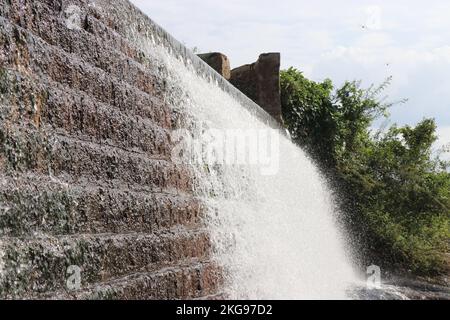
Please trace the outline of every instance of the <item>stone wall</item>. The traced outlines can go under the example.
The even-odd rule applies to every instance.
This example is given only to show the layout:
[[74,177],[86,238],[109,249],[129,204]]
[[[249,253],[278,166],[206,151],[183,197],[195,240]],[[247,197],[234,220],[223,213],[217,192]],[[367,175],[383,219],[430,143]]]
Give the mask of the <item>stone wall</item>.
[[[172,147],[170,136],[176,116],[164,100],[164,79],[158,79],[150,56],[134,45],[127,28],[132,23],[137,23],[139,32],[154,35],[194,62],[199,73],[213,73],[199,59],[195,60],[184,48],[127,1],[49,0],[28,1],[14,0],[0,0],[0,298],[112,298],[175,299],[213,298],[221,295],[222,271],[210,261],[211,245],[203,223],[203,204],[193,195],[191,177],[188,169],[171,161],[170,154]],[[81,288],[68,286],[77,274],[71,266],[80,267]],[[74,10],[78,10],[82,18],[69,28],[67,22]],[[257,115],[262,113],[250,103],[240,97]],[[227,88],[229,93],[239,96],[233,89]]]
[[258,59],[255,63],[245,65],[231,70],[230,82],[266,111],[270,115],[279,122],[282,122],[281,100],[280,91],[280,53],[266,53],[260,55]]
[[256,62],[251,64],[247,64],[237,68],[230,70],[230,61],[223,53],[207,53],[205,54],[199,54],[199,57],[212,67],[218,73],[225,79],[229,81],[238,89],[259,106],[281,125],[283,122],[282,118],[281,101],[280,78],[280,53],[269,53],[261,54]]
[[215,52],[213,53],[199,54],[198,56],[210,66],[218,73],[222,76],[228,81],[231,77],[230,61],[229,61],[228,57],[221,53]]

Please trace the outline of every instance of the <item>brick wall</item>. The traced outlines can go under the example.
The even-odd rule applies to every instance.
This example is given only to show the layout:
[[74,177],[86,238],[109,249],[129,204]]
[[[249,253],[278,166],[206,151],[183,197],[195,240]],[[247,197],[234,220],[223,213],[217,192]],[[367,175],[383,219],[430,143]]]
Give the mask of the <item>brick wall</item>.
[[[0,298],[142,298],[146,299],[209,298],[220,296],[221,270],[211,262],[211,244],[203,223],[204,207],[192,193],[192,179],[187,168],[171,161],[170,155],[172,147],[170,137],[177,116],[165,101],[164,79],[158,78],[151,56],[139,49],[130,38],[128,26],[132,21],[144,31],[152,31],[186,56],[191,56],[183,47],[126,1],[50,0],[27,1],[19,0],[0,0]],[[81,287],[70,291],[67,285],[69,266],[79,266],[81,270]],[[72,4],[81,11],[80,28],[67,28],[68,9]],[[261,112],[237,92],[223,84],[225,90],[241,99],[256,113]],[[207,66],[191,57],[199,73],[211,72]]]

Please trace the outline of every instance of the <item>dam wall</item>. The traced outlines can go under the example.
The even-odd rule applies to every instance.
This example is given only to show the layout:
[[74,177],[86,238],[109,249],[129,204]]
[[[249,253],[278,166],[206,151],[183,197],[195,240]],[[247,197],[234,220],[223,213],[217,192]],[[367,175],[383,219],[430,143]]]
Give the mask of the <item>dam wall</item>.
[[173,146],[171,132],[176,129],[179,117],[166,98],[168,87],[151,55],[140,46],[139,39],[146,38],[192,66],[198,74],[213,81],[255,115],[272,127],[278,127],[277,122],[126,0],[40,0],[36,1],[0,0],[0,298],[77,299],[208,299],[221,297],[222,271],[212,260],[210,235],[204,224],[204,205],[193,193],[193,183],[189,168],[170,159]]

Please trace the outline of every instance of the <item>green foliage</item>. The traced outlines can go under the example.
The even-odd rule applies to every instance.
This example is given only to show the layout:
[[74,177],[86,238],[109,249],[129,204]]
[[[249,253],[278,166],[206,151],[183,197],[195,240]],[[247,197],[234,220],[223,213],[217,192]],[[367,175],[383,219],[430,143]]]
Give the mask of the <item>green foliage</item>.
[[331,102],[331,95],[333,87],[331,81],[327,80],[322,83],[316,83],[305,78],[301,73],[291,67],[290,69],[281,73],[281,95],[283,110],[283,117],[293,138],[303,147],[324,161],[331,161],[333,152],[334,138],[336,135],[336,122],[333,118],[335,113],[334,106]]
[[359,82],[347,82],[333,93],[333,86],[330,80],[319,83],[308,80],[297,70],[292,68],[281,72],[282,104],[285,123],[294,140],[314,157],[326,172],[334,177],[344,199],[342,203],[347,212],[346,221],[353,232],[360,233],[357,238],[362,238],[372,258],[376,257],[380,265],[390,266],[394,265],[419,273],[429,273],[441,271],[449,265],[444,256],[449,252],[450,226],[450,174],[445,169],[449,164],[432,157],[432,146],[436,139],[436,126],[433,120],[425,119],[414,127],[407,126],[401,127],[393,126],[386,132],[371,133],[371,126],[374,120],[382,115],[387,116],[387,111],[391,105],[382,102],[377,98],[389,83],[389,79],[377,88],[361,89]]

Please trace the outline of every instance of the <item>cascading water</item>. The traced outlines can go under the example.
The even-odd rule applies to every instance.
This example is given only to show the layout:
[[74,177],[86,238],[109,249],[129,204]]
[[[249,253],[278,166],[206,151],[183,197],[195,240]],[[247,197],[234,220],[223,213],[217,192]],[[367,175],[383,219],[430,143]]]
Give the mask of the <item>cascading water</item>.
[[[216,259],[226,272],[226,293],[233,298],[267,299],[346,298],[346,291],[356,280],[345,252],[341,235],[334,221],[334,205],[326,185],[315,167],[302,150],[295,146],[280,131],[274,136],[272,130],[252,115],[236,101],[214,84],[199,77],[182,63],[167,55],[166,62],[172,75],[173,85],[184,89],[184,97],[179,105],[190,121],[190,125],[186,127],[200,147],[194,150],[194,158],[190,152],[185,159],[191,164],[197,179],[197,191],[209,210],[208,220],[216,250]],[[210,153],[224,149],[224,153],[234,153],[225,147],[233,144],[232,139],[242,134],[248,136],[246,149],[232,149],[236,154],[245,150],[241,163],[220,161],[221,156],[211,157]],[[251,142],[257,143],[259,148],[267,148],[264,158],[256,157],[257,161],[250,164],[250,154]],[[213,149],[208,144],[220,145]],[[264,130],[270,132],[264,137]],[[261,159],[270,160],[265,163]]]
[[[261,117],[257,117],[231,95],[220,88],[212,76],[200,77],[191,62],[176,55],[172,49],[158,44],[163,42],[151,36],[143,37],[133,26],[130,37],[135,39],[137,45],[155,61],[167,93],[166,100],[174,109],[174,113],[179,115],[175,139],[190,137],[189,142],[195,141],[198,148],[191,148],[191,144],[179,141],[181,152],[173,157],[182,157],[178,160],[189,165],[195,178],[195,192],[203,201],[207,210],[206,224],[211,233],[214,250],[214,259],[223,268],[225,276],[225,292],[230,298],[271,299],[344,299],[349,287],[358,282],[347,256],[342,235],[335,222],[336,214],[331,194],[312,161],[279,130],[275,133]],[[249,140],[259,144],[257,154],[266,156],[253,162],[225,163],[207,161],[215,151],[220,153],[220,147],[215,149],[210,145],[229,145],[228,133],[234,134],[233,139],[240,134],[249,135]],[[223,141],[210,132],[227,137]],[[266,138],[253,140],[251,135]],[[250,142],[247,147],[251,149],[254,145]]]

